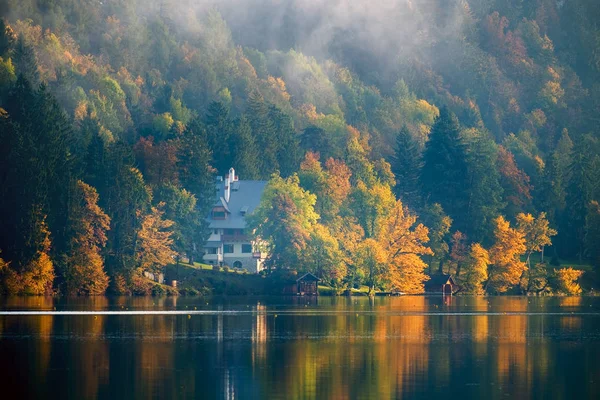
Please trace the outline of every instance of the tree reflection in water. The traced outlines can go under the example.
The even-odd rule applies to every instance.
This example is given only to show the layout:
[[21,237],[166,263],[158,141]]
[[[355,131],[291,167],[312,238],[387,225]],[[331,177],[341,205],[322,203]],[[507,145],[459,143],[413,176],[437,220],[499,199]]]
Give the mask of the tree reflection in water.
[[[17,389],[20,398],[33,397],[111,398],[198,397],[307,399],[312,398],[375,398],[382,399],[444,396],[448,398],[562,397],[598,398],[600,369],[600,299],[577,297],[560,298],[407,296],[394,298],[240,298],[218,299],[188,298],[113,298],[65,299],[28,297],[2,299],[1,308],[7,310],[166,310],[162,315],[0,315],[0,352],[3,356],[0,383]],[[193,314],[201,310],[223,311],[209,315]],[[172,315],[169,310],[189,311],[189,315]]]

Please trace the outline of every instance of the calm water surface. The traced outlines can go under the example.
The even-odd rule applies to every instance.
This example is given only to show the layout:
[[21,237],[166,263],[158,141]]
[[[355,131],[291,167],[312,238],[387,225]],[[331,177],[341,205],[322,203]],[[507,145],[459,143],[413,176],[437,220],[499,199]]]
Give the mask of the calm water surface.
[[12,393],[10,398],[118,399],[175,398],[239,399],[256,398],[283,399],[340,399],[353,398],[394,399],[465,398],[500,399],[552,398],[561,399],[600,399],[600,298],[584,297],[544,298],[505,297],[457,297],[444,299],[440,297],[356,298],[151,298],[94,298],[90,299],[0,298],[0,383],[3,395]]

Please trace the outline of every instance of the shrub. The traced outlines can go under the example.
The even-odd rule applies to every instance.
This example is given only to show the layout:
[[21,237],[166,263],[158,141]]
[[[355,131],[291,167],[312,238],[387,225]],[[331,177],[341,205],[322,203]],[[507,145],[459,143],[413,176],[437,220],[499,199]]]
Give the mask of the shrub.
[[582,291],[580,286],[577,281],[582,276],[584,272],[580,270],[576,270],[571,267],[554,270],[555,274],[555,287],[561,294],[572,295],[576,295],[581,294]]
[[197,289],[193,288],[183,288],[178,292],[182,295],[187,296],[196,296],[200,294],[200,293]]
[[160,285],[156,284],[152,286],[151,293],[154,296],[163,296],[166,294],[166,290]]

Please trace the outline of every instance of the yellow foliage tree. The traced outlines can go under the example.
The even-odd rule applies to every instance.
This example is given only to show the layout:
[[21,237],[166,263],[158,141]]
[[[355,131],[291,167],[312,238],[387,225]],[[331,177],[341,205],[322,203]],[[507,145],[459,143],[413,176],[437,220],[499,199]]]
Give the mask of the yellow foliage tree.
[[171,247],[173,243],[172,232],[169,228],[173,225],[173,221],[163,219],[164,210],[163,212],[164,203],[159,203],[158,207],[151,207],[151,213],[143,217],[137,240],[138,244],[137,255],[138,264],[141,270],[147,270],[153,272],[159,272],[165,266],[173,262],[176,253]]
[[488,267],[490,263],[489,252],[478,243],[474,243],[471,247],[470,251],[466,260],[464,271],[461,282],[462,287],[465,292],[475,294],[483,294],[484,290],[482,285],[488,278]]
[[583,271],[574,269],[571,267],[554,270],[556,278],[556,288],[559,293],[569,295],[577,295],[581,294],[582,290],[580,286],[576,281],[583,275]]
[[429,229],[422,224],[415,225],[418,217],[411,213],[398,199],[386,220],[382,222],[379,234],[379,241],[387,254],[387,260],[389,265],[388,276],[391,286],[407,293],[422,293],[424,289],[424,284],[429,278],[425,273],[427,264],[421,259],[420,255],[431,255],[433,251],[425,245],[429,240]]
[[502,216],[499,216],[494,220],[495,226],[494,234],[495,238],[495,242],[489,251],[491,265],[488,272],[489,278],[485,288],[487,292],[504,293],[520,282],[521,277],[527,268],[525,263],[519,259],[527,250],[525,238],[525,234],[518,230],[510,227],[510,223]]
[[546,216],[543,212],[536,218],[530,214],[521,213],[517,215],[517,229],[524,235],[526,248],[527,273],[523,274],[521,284],[523,289],[527,292],[539,292],[545,289],[547,285],[547,271],[545,265],[539,263],[531,266],[531,255],[535,252],[542,251],[545,246],[551,245],[551,237],[557,234],[557,231],[549,227],[549,223]]
[[552,245],[551,237],[556,235],[557,231],[549,227],[549,223],[544,212],[541,212],[537,218],[534,217],[530,214],[521,213],[517,215],[517,229],[524,235],[526,247],[527,261],[528,267],[531,267],[530,262],[530,257],[532,253],[541,251],[544,246]]

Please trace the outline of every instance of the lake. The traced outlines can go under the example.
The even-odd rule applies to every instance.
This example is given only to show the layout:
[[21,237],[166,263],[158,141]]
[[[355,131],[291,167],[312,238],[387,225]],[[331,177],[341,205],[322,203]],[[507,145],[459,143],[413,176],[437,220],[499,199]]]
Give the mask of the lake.
[[282,399],[428,399],[433,398],[456,399],[476,398],[489,399],[600,399],[600,297],[553,297],[549,298],[406,296],[369,299],[365,297],[341,298],[259,297],[209,298],[192,297],[144,298],[0,298],[0,382],[5,398],[126,399],[170,398],[242,399],[257,398]]

